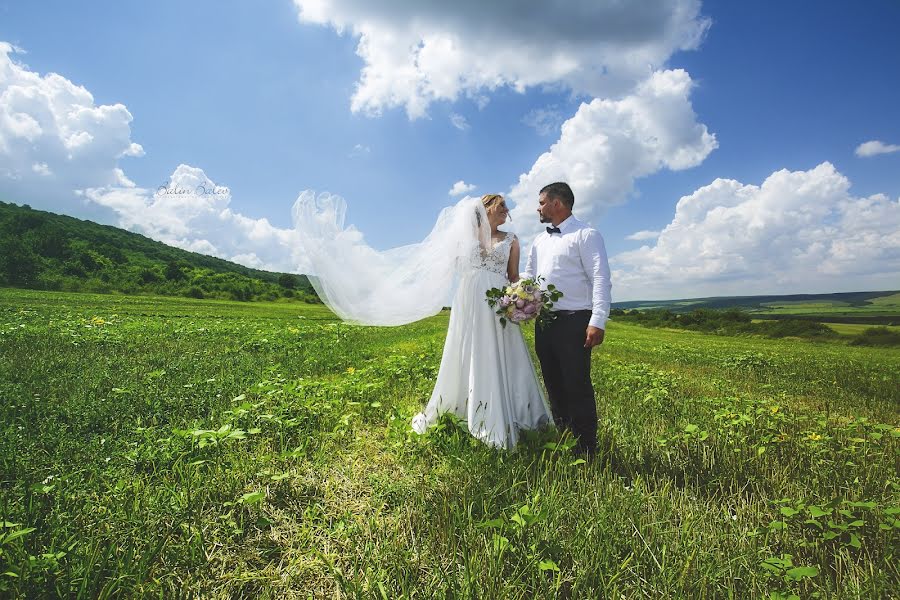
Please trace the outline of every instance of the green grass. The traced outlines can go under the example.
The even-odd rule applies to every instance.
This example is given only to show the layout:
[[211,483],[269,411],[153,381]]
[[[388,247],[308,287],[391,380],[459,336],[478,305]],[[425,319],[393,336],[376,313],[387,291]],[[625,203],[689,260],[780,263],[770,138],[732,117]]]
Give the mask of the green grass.
[[409,420],[428,398],[440,359],[447,314],[398,328],[366,328],[339,323],[322,307],[47,293],[5,289],[0,298],[0,595],[102,597],[601,598],[743,598],[764,597],[873,598],[898,596],[900,354],[899,350],[649,329],[611,321],[606,342],[594,355],[593,375],[599,398],[601,456],[594,464],[575,461],[569,440],[551,431],[534,433],[514,453],[487,449],[447,418],[427,437],[410,433]]

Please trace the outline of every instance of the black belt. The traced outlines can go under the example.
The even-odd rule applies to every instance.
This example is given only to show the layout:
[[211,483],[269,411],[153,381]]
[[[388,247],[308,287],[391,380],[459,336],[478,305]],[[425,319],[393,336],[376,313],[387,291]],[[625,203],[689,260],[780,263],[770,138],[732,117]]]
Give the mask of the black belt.
[[559,315],[563,316],[586,315],[591,315],[593,310],[587,309],[583,309],[581,310],[564,310],[552,311]]

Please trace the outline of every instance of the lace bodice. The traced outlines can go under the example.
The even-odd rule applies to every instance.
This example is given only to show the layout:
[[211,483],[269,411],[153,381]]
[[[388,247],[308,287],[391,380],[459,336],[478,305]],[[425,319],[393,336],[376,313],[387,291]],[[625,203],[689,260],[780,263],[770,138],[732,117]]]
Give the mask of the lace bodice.
[[515,236],[508,232],[506,236],[503,240],[495,243],[491,249],[486,251],[479,248],[475,250],[473,258],[473,264],[476,269],[485,269],[505,276],[507,272],[507,268],[512,242]]

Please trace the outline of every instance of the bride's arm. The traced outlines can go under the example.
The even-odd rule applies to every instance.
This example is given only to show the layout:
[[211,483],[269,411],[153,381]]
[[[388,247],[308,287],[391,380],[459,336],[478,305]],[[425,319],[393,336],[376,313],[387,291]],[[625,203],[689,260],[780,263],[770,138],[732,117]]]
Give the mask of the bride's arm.
[[507,267],[507,274],[509,281],[514,283],[519,280],[519,270],[520,250],[520,246],[518,238],[514,236],[511,244],[509,260]]

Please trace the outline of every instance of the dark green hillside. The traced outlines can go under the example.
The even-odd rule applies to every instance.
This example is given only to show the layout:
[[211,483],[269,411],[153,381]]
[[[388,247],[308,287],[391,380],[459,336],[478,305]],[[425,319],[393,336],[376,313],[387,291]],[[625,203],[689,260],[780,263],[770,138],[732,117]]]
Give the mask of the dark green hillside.
[[136,294],[150,294],[245,300],[276,300],[281,298],[310,302],[318,301],[306,276],[274,273],[249,268],[221,259],[179,249],[121,229],[0,201],[0,285],[5,286],[52,290]]

